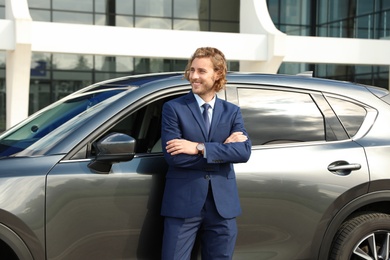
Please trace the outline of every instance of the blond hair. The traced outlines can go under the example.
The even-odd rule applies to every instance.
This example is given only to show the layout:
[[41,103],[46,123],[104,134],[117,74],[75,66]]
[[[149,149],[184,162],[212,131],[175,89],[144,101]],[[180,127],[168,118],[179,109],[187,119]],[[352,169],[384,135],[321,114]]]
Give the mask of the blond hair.
[[188,81],[189,79],[191,66],[194,59],[197,58],[210,58],[211,61],[214,67],[214,71],[219,74],[219,79],[215,81],[214,87],[216,92],[218,92],[223,89],[225,88],[226,81],[227,67],[226,60],[224,54],[219,50],[215,48],[211,47],[199,47],[194,53],[188,62],[185,71],[184,76]]

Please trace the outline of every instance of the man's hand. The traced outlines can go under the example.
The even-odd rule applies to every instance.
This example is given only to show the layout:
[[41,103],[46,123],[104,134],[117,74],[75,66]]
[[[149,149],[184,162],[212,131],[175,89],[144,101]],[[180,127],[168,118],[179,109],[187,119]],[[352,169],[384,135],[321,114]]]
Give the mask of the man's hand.
[[189,141],[184,139],[174,139],[167,142],[167,144],[166,149],[169,154],[174,155],[181,154],[185,154],[194,155],[198,153],[196,147],[198,143]]
[[244,142],[248,139],[246,135],[243,134],[243,132],[236,132],[232,133],[225,141],[224,144],[236,142]]

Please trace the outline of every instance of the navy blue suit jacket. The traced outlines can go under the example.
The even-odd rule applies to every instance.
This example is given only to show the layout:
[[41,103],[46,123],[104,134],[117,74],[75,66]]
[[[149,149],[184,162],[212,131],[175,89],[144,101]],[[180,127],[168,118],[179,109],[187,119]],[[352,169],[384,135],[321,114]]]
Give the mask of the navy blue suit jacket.
[[[186,218],[200,216],[202,208],[205,202],[210,181],[212,188],[215,204],[220,215],[225,218],[232,218],[237,216],[241,213],[241,209],[238,194],[235,174],[232,163],[240,163],[245,162],[249,159],[251,151],[251,144],[250,140],[242,142],[223,144],[226,139],[234,132],[240,131],[247,135],[239,107],[223,100],[216,98],[209,135],[207,136],[204,122],[197,102],[192,92],[164,104],[162,118],[162,145],[165,158],[169,166],[166,178],[166,183],[161,212],[163,216]],[[200,155],[177,154],[173,156],[167,153],[165,148],[166,142],[173,139],[184,139],[205,144],[207,159]]]

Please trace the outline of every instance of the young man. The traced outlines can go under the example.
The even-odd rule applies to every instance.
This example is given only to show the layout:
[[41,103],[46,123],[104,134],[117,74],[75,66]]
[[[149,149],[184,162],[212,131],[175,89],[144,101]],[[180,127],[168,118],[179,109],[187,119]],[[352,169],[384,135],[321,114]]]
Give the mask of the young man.
[[181,97],[168,102],[163,106],[162,121],[162,140],[164,155],[169,167],[166,178],[166,183],[162,206],[162,213],[165,217],[162,260],[189,260],[198,230],[200,232],[202,259],[232,259],[237,233],[236,218],[241,212],[234,170],[232,163],[240,163],[245,162],[249,159],[251,151],[251,144],[245,129],[241,113],[239,107],[217,98],[216,93],[225,88],[227,68],[226,61],[223,53],[215,48],[206,47],[197,49],[189,61],[185,71],[185,78],[191,83],[192,91]]

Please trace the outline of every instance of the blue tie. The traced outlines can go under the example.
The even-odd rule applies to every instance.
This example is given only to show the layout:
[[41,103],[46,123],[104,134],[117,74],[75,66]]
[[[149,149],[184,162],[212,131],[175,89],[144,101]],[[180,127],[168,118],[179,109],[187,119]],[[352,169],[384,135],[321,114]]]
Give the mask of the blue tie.
[[210,128],[210,122],[208,112],[208,110],[211,106],[207,103],[205,103],[201,106],[204,108],[203,112],[202,116],[203,114],[203,119],[204,119],[207,132],[208,135]]

